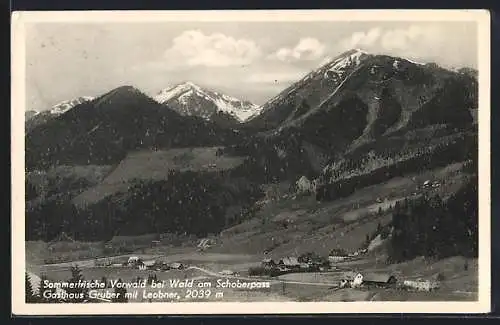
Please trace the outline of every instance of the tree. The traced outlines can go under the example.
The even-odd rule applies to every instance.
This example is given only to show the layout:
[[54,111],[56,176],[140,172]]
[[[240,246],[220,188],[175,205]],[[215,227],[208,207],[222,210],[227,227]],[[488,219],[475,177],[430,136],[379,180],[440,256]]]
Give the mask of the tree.
[[55,303],[60,302],[60,300],[56,298],[52,298],[53,296],[57,291],[55,288],[45,288],[43,287],[43,283],[48,280],[46,274],[42,274],[41,277],[39,289],[40,302],[45,303]]
[[101,282],[105,284],[105,288],[109,287],[108,286],[108,282],[106,277],[104,275],[101,279]]
[[[119,303],[124,303],[128,302],[128,298],[126,296],[127,292],[126,288],[122,287],[121,285],[117,285],[114,290],[115,295],[116,296],[112,298],[112,302]],[[123,281],[120,277],[117,282],[117,283],[121,284],[124,282]]]
[[39,301],[38,297],[34,292],[33,287],[32,289],[31,279],[27,272],[25,272],[25,302],[28,303],[34,303]]
[[76,265],[71,267],[71,277],[68,282],[74,284],[74,288],[68,288],[66,293],[72,294],[73,297],[69,298],[69,302],[74,303],[81,303],[85,301],[88,297],[88,289],[80,284],[85,282],[84,278],[79,267]]

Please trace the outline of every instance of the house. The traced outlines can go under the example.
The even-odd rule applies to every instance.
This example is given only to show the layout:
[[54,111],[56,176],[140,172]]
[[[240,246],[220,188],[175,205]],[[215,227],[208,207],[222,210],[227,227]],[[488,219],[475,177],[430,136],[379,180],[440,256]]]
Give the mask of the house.
[[148,269],[154,268],[157,264],[158,263],[154,260],[150,260],[149,261],[145,261],[144,260],[143,265]]
[[311,263],[312,264],[306,263],[300,263],[299,266],[299,268],[306,270],[313,268],[315,265]]
[[176,262],[169,264],[169,267],[172,269],[176,269],[181,270],[185,268],[185,267],[186,266],[181,263]]
[[364,274],[362,278],[362,284],[367,285],[383,286],[387,286],[395,284],[398,280],[393,276],[389,274]]
[[351,282],[350,280],[350,286],[354,288],[354,287],[358,287],[362,285],[364,279],[362,274],[361,273],[357,273],[352,280]]
[[349,283],[346,279],[342,279],[339,284],[339,288],[343,288],[347,287]]
[[132,265],[138,262],[139,262],[139,257],[135,256],[131,256],[131,258],[130,256],[127,262],[127,264]]
[[269,268],[274,267],[276,266],[276,262],[270,258],[267,258],[262,260],[261,264],[263,267],[267,267]]
[[298,193],[307,193],[311,192],[312,188],[312,184],[306,176],[302,176],[296,183],[297,194]]
[[224,275],[233,275],[234,273],[233,271],[229,270],[223,270],[219,272],[219,274]]
[[343,256],[331,255],[329,256],[328,257],[328,261],[334,263],[343,261],[347,259],[349,257],[347,256]]
[[111,259],[107,258],[108,259],[95,259],[94,262],[95,266],[98,267],[104,267],[111,266],[112,264]]
[[435,290],[439,288],[439,283],[435,281],[431,281],[427,280],[423,281],[417,280],[405,280],[403,283],[403,287],[416,290],[419,291],[430,291]]
[[285,267],[289,269],[298,269],[300,268],[300,264],[297,258],[295,257],[285,257],[281,259],[278,264],[280,266]]

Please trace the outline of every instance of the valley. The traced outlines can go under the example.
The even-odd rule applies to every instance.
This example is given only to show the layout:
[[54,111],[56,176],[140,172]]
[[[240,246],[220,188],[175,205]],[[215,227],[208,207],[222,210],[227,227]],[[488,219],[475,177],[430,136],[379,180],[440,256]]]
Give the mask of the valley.
[[[270,282],[270,288],[257,290],[225,289],[223,296],[213,294],[211,299],[227,301],[407,301],[477,300],[477,254],[478,218],[477,195],[478,125],[473,113],[477,108],[477,80],[469,73],[450,71],[433,64],[417,64],[407,59],[352,50],[345,52],[297,81],[261,106],[197,86],[190,81],[161,90],[154,99],[132,86],[123,86],[65,107],[46,120],[32,120],[41,114],[31,113],[26,126],[26,260],[28,272],[55,281],[68,280],[77,264],[85,280],[116,279],[127,281],[154,276],[159,279],[196,279],[216,283],[217,279]],[[410,290],[408,282],[439,281],[439,290]],[[388,274],[397,278],[397,284],[391,285],[369,281],[369,274]],[[347,279],[354,272],[367,278],[361,285]],[[129,264],[131,258],[140,259],[142,264]],[[182,263],[182,269],[166,265]]]

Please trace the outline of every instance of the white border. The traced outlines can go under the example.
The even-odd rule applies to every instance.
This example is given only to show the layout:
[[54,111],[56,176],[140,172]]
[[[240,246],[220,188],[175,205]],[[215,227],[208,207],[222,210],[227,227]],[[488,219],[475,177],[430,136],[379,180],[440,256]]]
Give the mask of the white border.
[[[274,314],[359,313],[484,313],[490,311],[491,270],[490,253],[490,80],[490,15],[488,10],[259,10],[237,11],[121,11],[13,12],[11,25],[12,63],[11,73],[12,81],[11,133],[12,199],[12,312],[16,315],[93,315],[118,314]],[[477,302],[296,302],[229,303],[224,302],[180,303],[138,303],[118,304],[110,303],[88,304],[26,304],[24,300],[25,240],[25,215],[24,162],[25,63],[25,24],[44,22],[99,23],[164,22],[168,21],[194,21],[198,22],[233,21],[389,21],[470,21],[477,22],[478,30],[479,86],[479,196],[479,289]]]

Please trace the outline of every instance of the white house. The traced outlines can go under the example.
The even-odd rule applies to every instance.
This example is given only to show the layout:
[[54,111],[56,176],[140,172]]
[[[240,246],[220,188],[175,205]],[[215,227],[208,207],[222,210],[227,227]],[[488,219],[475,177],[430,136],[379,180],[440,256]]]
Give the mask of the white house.
[[363,282],[363,275],[361,273],[357,273],[354,278],[350,283],[352,288],[359,287]]
[[340,288],[348,287],[355,288],[361,286],[363,282],[363,276],[361,273],[357,272],[349,272],[345,274],[345,278],[340,281]]
[[129,264],[134,264],[139,262],[139,258],[136,256],[133,256],[129,257],[129,258],[127,262]]
[[332,255],[328,256],[328,258],[329,262],[333,262],[334,263],[343,261],[347,259],[349,257],[345,256],[339,256]]
[[220,272],[218,272],[222,275],[234,275],[235,273],[234,271],[230,270],[224,270]]
[[310,180],[305,176],[302,176],[296,183],[297,192],[300,193],[307,193],[311,191],[312,189],[312,184]]
[[403,286],[408,288],[417,290],[418,291],[431,291],[439,288],[439,283],[437,282],[427,280],[423,281],[415,280],[406,280],[403,282]]

